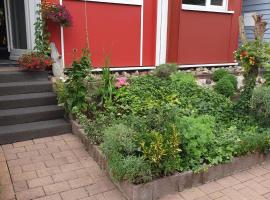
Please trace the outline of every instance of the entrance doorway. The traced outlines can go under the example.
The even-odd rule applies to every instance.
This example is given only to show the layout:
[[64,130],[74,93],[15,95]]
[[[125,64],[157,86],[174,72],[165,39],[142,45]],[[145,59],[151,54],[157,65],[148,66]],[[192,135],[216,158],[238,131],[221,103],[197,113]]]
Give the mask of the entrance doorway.
[[5,25],[1,27],[3,27],[4,32],[6,40],[5,46],[8,51],[7,57],[11,60],[17,60],[20,56],[33,48],[34,40],[34,25],[36,17],[36,13],[37,5],[40,1],[32,0],[0,0],[0,7],[3,11],[5,19],[4,21]]
[[0,2],[0,59],[5,59],[3,60],[9,59],[8,43],[7,34],[6,23],[5,12],[4,1],[2,0]]

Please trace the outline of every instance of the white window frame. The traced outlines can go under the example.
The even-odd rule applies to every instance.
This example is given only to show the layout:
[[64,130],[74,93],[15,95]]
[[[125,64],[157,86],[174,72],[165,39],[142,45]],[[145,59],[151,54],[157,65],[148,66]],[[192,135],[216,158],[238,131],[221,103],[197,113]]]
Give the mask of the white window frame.
[[230,13],[234,13],[234,11],[228,11],[228,4],[229,0],[223,0],[223,4],[224,5],[220,6],[211,5],[211,0],[206,0],[206,4],[205,6],[203,5],[198,5],[186,4],[182,4],[182,9],[185,10],[191,10],[200,11],[213,12]]

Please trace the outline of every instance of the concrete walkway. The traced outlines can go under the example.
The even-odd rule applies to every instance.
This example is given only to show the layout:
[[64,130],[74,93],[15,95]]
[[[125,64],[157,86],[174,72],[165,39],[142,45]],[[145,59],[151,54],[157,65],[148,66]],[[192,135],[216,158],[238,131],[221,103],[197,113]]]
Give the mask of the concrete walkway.
[[[32,199],[45,200],[125,200],[121,194],[110,181],[84,149],[82,143],[74,136],[70,134],[65,135],[38,139],[6,145],[0,146],[0,200],[28,200]],[[163,198],[162,200],[211,200],[215,199],[220,200],[257,200],[270,199],[270,161],[265,164],[220,180],[213,182],[172,195]]]

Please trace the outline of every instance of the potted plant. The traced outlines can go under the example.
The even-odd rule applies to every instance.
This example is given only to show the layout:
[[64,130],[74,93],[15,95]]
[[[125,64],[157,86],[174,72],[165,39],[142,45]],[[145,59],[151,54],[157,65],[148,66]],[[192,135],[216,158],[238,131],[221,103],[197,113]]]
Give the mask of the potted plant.
[[56,4],[52,3],[48,3],[44,2],[42,7],[42,11],[44,18],[49,20],[55,23],[65,27],[69,27],[72,26],[72,18],[70,12],[68,11],[64,5]]
[[50,57],[43,54],[40,54],[36,52],[32,52],[25,54],[20,57],[18,61],[20,65],[24,70],[33,71],[38,71],[49,70],[51,67],[53,63],[53,61]]

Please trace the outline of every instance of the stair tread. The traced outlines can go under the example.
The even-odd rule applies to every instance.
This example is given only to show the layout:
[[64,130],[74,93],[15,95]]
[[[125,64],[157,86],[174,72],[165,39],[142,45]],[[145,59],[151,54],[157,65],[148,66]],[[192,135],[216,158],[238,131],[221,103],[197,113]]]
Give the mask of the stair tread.
[[42,80],[40,81],[29,81],[13,82],[8,82],[0,83],[0,88],[3,87],[1,88],[8,87],[23,86],[41,85],[47,84],[51,84],[51,82],[47,80]]
[[7,101],[22,100],[35,99],[51,97],[56,97],[56,94],[53,92],[44,92],[40,93],[32,93],[20,94],[16,94],[10,95],[0,96],[0,101]]
[[8,134],[28,131],[39,130],[46,128],[48,129],[49,128],[66,125],[70,125],[66,120],[62,119],[53,119],[55,120],[51,120],[35,122],[19,124],[3,126],[0,126],[0,136],[1,138],[1,134]]
[[1,110],[0,117],[6,116],[17,115],[27,114],[34,113],[39,113],[51,111],[62,110],[64,109],[56,105],[47,105],[45,106],[37,106],[33,107],[17,108],[13,109]]

